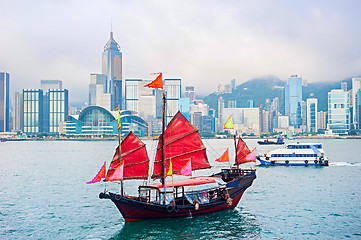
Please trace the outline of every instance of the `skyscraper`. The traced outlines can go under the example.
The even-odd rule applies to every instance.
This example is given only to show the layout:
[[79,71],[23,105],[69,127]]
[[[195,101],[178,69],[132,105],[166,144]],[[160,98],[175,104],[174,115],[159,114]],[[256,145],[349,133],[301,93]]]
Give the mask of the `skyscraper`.
[[327,112],[326,112],[321,111],[317,113],[317,129],[320,130],[320,129],[322,130],[326,129],[327,125]]
[[314,98],[308,98],[306,102],[306,118],[307,124],[306,122],[308,132],[317,132],[318,130],[318,118],[317,120],[318,114],[317,116],[318,108],[318,99]]
[[13,100],[13,130],[16,131],[21,131],[23,128],[23,96],[21,93],[17,92],[15,92]]
[[181,79],[164,79],[164,89],[166,93],[167,100],[166,109],[167,115],[166,113],[167,121],[169,120],[178,112],[179,108],[179,99],[181,96]]
[[231,82],[232,91],[233,90],[237,89],[236,88],[236,79],[232,79]]
[[133,79],[125,79],[125,91],[126,109],[138,112],[141,117],[148,119],[161,118],[162,114],[162,91],[159,89],[155,89],[144,87],[147,84],[151,82],[151,80]]
[[194,86],[186,86],[185,89],[184,97],[187,98],[189,98],[189,101],[192,102],[196,100]]
[[41,80],[41,88],[43,91],[45,95],[47,93],[49,89],[62,89],[62,81],[60,80]]
[[23,101],[24,115],[23,119],[24,133],[38,133],[43,132],[43,124],[44,126],[43,109],[44,104],[43,97],[43,91],[40,89],[23,89]]
[[111,109],[111,95],[108,93],[106,93],[106,75],[100,74],[92,74],[90,75],[89,94],[89,106],[100,106],[105,108],[110,111],[114,109]]
[[120,47],[113,37],[113,32],[110,32],[110,38],[104,47],[104,51],[102,55],[102,74],[107,76],[106,83],[105,85],[106,93],[109,93],[111,96],[111,109],[115,109],[118,105],[122,107],[121,101],[122,97],[122,53]]
[[9,73],[4,72],[0,72],[0,132],[6,132],[10,130],[9,127],[9,101],[10,77]]
[[302,123],[302,78],[297,76],[298,75],[293,75],[288,79],[288,83],[285,87],[285,114],[289,116],[290,125],[292,126],[299,127]]
[[332,133],[341,134],[348,134],[348,132],[350,128],[349,99],[349,94],[341,89],[332,89],[328,94],[328,127],[326,127],[332,131]]
[[58,133],[59,131],[59,124],[60,122],[64,122],[66,117],[68,114],[68,90],[66,89],[50,89],[47,94],[48,98],[49,106],[49,132],[52,133]]
[[352,99],[353,113],[352,122],[355,129],[360,129],[360,124],[359,122],[360,120],[357,113],[358,113],[357,105],[358,101],[357,94],[359,89],[360,91],[361,87],[361,78],[352,78]]

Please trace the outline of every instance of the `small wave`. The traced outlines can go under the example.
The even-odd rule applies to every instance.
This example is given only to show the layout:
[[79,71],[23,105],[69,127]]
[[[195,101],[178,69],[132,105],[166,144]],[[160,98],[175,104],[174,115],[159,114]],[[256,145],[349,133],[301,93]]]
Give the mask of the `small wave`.
[[361,163],[357,163],[343,162],[333,162],[329,163],[329,166],[333,166],[344,167],[350,166],[355,167],[360,167],[361,165]]

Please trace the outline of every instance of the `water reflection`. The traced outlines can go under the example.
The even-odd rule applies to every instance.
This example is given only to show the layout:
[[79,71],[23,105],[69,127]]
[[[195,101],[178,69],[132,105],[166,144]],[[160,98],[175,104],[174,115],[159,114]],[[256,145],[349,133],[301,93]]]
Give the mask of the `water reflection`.
[[199,216],[191,218],[165,219],[157,220],[150,220],[126,223],[120,231],[113,237],[111,239],[117,240],[124,239],[236,239],[245,238],[250,239],[260,237],[261,228],[255,216],[241,208],[236,208],[238,209],[227,211],[223,211],[203,216]]

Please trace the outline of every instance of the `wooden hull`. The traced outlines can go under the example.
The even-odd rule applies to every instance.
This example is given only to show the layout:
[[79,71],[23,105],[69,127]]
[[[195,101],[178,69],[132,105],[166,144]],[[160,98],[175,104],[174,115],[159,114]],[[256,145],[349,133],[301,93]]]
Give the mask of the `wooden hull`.
[[254,173],[252,175],[239,177],[228,183],[227,184],[227,189],[229,194],[232,199],[230,206],[225,197],[220,196],[214,200],[204,204],[200,204],[197,210],[194,205],[180,205],[174,206],[148,203],[140,201],[136,198],[127,196],[123,196],[113,193],[100,193],[99,198],[106,198],[112,200],[124,218],[126,222],[149,219],[172,218],[195,216],[235,208],[239,202],[245,190],[252,185],[253,181],[256,177]]

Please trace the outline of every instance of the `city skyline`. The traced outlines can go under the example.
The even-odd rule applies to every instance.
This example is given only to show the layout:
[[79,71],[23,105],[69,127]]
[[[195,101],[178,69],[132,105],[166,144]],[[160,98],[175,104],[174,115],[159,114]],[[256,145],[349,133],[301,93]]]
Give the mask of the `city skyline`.
[[[185,1],[134,1],[125,3],[109,2],[105,4],[92,1],[86,3],[42,1],[29,3],[23,0],[22,9],[12,2],[3,2],[5,10],[0,17],[0,32],[2,37],[0,43],[0,70],[11,73],[11,94],[24,88],[34,88],[43,79],[61,79],[70,91],[77,94],[70,95],[70,102],[87,102],[89,75],[100,71],[100,57],[102,48],[108,39],[111,29],[122,50],[124,63],[123,78],[149,78],[149,73],[162,71],[166,78],[181,78],[184,86],[193,85],[201,95],[205,95],[216,91],[219,83],[227,82],[235,78],[237,85],[255,77],[267,75],[276,75],[285,81],[291,74],[298,74],[310,82],[337,81],[345,78],[361,75],[361,50],[358,46],[361,36],[361,31],[358,27],[361,20],[356,15],[361,3],[354,1],[340,3],[331,1],[319,2],[306,1],[291,3],[279,1],[273,2],[250,2],[244,3],[236,1],[225,2]],[[109,22],[112,16],[112,30]],[[106,16],[98,13],[107,12]]]

